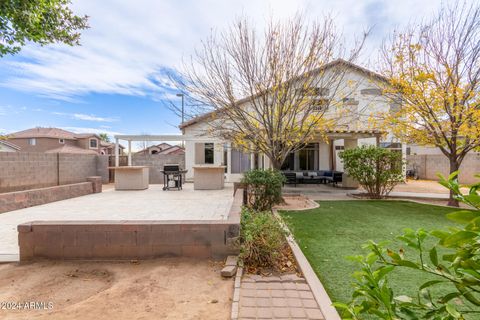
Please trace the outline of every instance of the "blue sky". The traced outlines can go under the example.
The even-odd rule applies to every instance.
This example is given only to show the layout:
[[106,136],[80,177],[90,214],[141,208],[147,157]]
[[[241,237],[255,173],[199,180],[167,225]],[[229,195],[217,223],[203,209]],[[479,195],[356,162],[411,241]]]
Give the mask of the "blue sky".
[[164,101],[168,99],[180,104],[175,91],[168,79],[167,72],[181,67],[182,58],[187,58],[212,29],[223,30],[237,15],[247,15],[260,28],[268,17],[282,18],[299,11],[305,12],[308,19],[332,13],[338,26],[347,37],[373,26],[361,64],[370,65],[382,38],[391,33],[394,28],[429,15],[441,5],[439,0],[384,0],[318,0],[314,1],[276,0],[183,0],[179,1],[155,0],[79,0],[72,3],[75,13],[90,15],[90,29],[82,33],[82,47],[71,47],[56,45],[41,47],[29,43],[19,55],[0,58],[0,133],[8,133],[37,126],[58,127],[77,132],[98,132],[132,134],[158,134],[178,132],[179,118],[166,108]]

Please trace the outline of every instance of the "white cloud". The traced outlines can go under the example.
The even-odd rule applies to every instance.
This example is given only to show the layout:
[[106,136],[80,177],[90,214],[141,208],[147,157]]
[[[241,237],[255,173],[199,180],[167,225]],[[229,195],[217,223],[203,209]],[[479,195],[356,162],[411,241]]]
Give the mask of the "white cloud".
[[104,133],[108,134],[110,136],[119,135],[123,134],[121,132],[106,130],[104,128],[84,127],[61,127],[61,129],[62,129],[76,133],[93,133],[97,134]]
[[179,67],[183,57],[188,56],[209,33],[213,27],[222,31],[237,15],[243,14],[250,17],[258,26],[262,26],[268,16],[285,17],[299,10],[314,18],[333,12],[338,25],[348,37],[376,24],[377,30],[372,34],[371,45],[367,51],[378,46],[380,39],[396,25],[408,21],[412,16],[421,17],[440,5],[437,0],[418,1],[414,0],[390,1],[371,0],[367,1],[349,0],[338,1],[322,0],[317,1],[299,0],[244,0],[240,1],[206,0],[171,1],[163,0],[145,0],[141,2],[128,0],[76,0],[73,7],[78,14],[89,14],[91,29],[84,31],[81,40],[83,46],[75,47],[55,45],[43,47],[27,45],[17,59],[8,59],[6,70],[10,76],[2,81],[0,85],[61,100],[77,102],[84,95],[91,93],[104,93],[147,96],[160,99],[162,95],[172,90],[172,85],[165,75],[165,69]]
[[111,122],[118,121],[118,119],[108,118],[100,117],[92,115],[82,114],[75,113],[73,116],[74,119],[90,121],[103,122]]
[[90,121],[99,122],[114,122],[119,120],[115,118],[113,118],[101,117],[90,114],[74,113],[54,112],[52,112],[52,114],[57,115],[70,117],[71,119],[80,120]]

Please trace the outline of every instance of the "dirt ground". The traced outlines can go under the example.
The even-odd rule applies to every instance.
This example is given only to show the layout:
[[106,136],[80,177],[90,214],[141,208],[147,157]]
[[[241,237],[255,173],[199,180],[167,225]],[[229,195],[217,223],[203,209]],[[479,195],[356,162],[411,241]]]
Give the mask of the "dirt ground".
[[284,196],[283,198],[285,202],[285,203],[278,205],[277,204],[274,208],[278,210],[303,210],[310,209],[314,208],[318,206],[315,202],[309,200],[309,198],[302,195],[297,195],[299,196]]
[[[25,264],[0,264],[0,319],[113,319],[117,320],[126,319],[229,319],[231,310],[231,301],[233,293],[233,279],[222,279],[220,272],[223,263],[201,260],[168,258],[148,261],[130,262],[58,262],[48,261]],[[24,304],[28,302],[46,302],[42,310],[5,310],[12,307],[12,303],[5,305],[6,301]]]
[[[449,190],[443,186],[438,183],[438,181],[424,180],[407,180],[407,183],[401,183],[395,186],[393,192],[406,192],[425,193],[429,193],[448,194]],[[469,190],[466,188],[462,188],[461,191],[465,193]]]

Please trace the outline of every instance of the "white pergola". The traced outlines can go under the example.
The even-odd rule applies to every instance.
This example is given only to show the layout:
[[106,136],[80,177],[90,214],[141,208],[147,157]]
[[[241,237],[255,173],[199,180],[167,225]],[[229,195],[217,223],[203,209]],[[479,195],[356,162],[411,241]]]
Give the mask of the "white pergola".
[[119,141],[123,140],[128,142],[128,166],[132,166],[132,157],[131,142],[134,141],[183,141],[181,142],[190,141],[200,141],[205,140],[205,137],[198,136],[176,135],[115,135],[115,166],[118,167],[119,165]]

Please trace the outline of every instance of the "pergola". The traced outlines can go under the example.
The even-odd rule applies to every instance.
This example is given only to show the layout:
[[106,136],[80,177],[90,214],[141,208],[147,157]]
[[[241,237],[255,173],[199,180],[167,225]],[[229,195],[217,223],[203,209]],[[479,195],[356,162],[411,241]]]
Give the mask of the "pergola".
[[175,135],[115,135],[115,166],[118,167],[119,165],[119,141],[123,140],[128,142],[128,166],[132,166],[132,161],[131,142],[134,141],[195,141],[201,141],[206,139],[200,136]]

